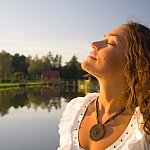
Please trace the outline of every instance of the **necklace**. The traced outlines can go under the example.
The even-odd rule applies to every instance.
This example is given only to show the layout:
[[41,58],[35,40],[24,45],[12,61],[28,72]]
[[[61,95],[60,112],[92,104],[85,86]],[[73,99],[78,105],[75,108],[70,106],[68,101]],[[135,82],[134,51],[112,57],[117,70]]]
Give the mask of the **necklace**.
[[104,126],[109,122],[115,118],[117,116],[122,113],[125,109],[126,108],[121,109],[118,113],[114,114],[113,116],[109,118],[102,124],[99,122],[98,117],[98,106],[99,106],[98,102],[98,98],[97,96],[96,105],[96,114],[97,114],[96,118],[97,120],[97,124],[93,125],[91,129],[90,130],[90,139],[94,141],[98,141],[102,139],[105,133],[105,131]]

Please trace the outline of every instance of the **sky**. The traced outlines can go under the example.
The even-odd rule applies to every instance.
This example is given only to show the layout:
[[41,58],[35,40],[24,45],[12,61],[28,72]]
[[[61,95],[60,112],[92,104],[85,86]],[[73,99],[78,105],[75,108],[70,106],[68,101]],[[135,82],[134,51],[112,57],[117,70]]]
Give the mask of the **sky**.
[[47,55],[50,50],[54,56],[58,54],[62,55],[62,59],[63,63],[69,61],[73,55],[77,56],[79,62],[82,62],[87,56],[92,48],[91,47],[91,43],[98,40],[102,39],[104,35],[120,25],[125,23],[131,20],[133,21],[137,21],[149,27],[150,27],[150,10],[149,8],[150,4],[150,0],[0,0],[0,51],[3,50],[13,55],[16,53],[22,54],[26,56],[30,55],[34,57],[36,55],[40,56]]

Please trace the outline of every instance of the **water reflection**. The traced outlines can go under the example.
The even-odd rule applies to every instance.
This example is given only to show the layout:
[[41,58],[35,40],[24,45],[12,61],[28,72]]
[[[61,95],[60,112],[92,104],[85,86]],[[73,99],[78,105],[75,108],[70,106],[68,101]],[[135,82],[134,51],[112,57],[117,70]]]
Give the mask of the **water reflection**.
[[[0,91],[0,115],[2,116],[6,115],[9,111],[8,110],[12,107],[14,107],[16,109],[20,107],[22,108],[25,106],[29,109],[30,109],[32,105],[35,110],[36,110],[40,107],[42,109],[46,109],[49,113],[51,110],[53,106],[56,109],[61,109],[61,105],[60,101],[61,97],[64,97],[66,100],[66,102],[70,101],[70,100],[75,97],[80,93],[75,92],[71,92],[67,93],[59,90],[60,89],[54,89],[46,87],[44,89],[44,87],[42,88],[24,88],[20,89],[8,90]],[[82,95],[84,94],[79,94]]]
[[0,150],[56,150],[59,144],[58,125],[60,118],[68,102],[75,97],[80,96],[84,96],[84,93],[72,92],[68,92],[61,90],[58,88],[44,87],[39,88],[24,88],[4,90],[0,90],[0,116],[1,114],[0,121]]

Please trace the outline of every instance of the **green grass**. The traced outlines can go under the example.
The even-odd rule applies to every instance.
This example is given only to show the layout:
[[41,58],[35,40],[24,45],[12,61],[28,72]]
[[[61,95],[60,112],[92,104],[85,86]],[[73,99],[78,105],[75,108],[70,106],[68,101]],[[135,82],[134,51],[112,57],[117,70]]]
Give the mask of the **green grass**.
[[43,84],[40,82],[28,82],[26,83],[0,83],[0,88],[5,88],[12,87],[16,87],[29,86],[39,86]]
[[19,86],[19,83],[0,83],[0,88],[7,87],[14,87]]

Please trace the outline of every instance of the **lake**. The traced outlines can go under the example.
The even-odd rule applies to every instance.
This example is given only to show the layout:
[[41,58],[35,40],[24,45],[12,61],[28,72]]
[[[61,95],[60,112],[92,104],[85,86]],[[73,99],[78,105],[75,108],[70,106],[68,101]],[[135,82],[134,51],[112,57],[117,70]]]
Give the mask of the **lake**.
[[22,88],[6,89],[0,90],[0,146],[0,150],[57,150],[59,143],[58,124],[67,103],[73,98],[79,96],[84,96],[84,93],[72,92],[68,92],[60,90],[57,88],[44,87],[40,88]]

